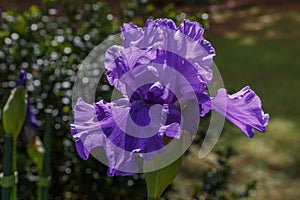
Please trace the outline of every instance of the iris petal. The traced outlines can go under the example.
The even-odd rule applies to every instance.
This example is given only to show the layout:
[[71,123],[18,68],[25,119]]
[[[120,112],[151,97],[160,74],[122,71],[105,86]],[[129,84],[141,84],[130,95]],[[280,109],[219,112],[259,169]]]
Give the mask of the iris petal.
[[[105,57],[105,66],[107,70],[106,75],[108,80],[111,85],[115,87],[125,95],[127,91],[126,85],[130,85],[130,87],[133,87],[135,80],[130,80],[120,81],[121,77],[128,72],[129,72],[138,66],[149,64],[151,60],[155,59],[155,54],[148,50],[142,50],[135,47],[131,47],[126,49],[122,47],[118,46],[111,46],[107,51]],[[143,74],[140,71],[138,75],[136,73],[134,79],[138,79],[138,76]],[[130,81],[130,84],[127,82]]]
[[[131,23],[127,24],[124,24],[122,28],[123,42],[125,44],[131,43],[130,46],[134,46],[140,49],[146,49],[153,48],[151,49],[169,50],[171,53],[179,55],[182,58],[186,58],[195,68],[196,66],[199,71],[198,75],[208,83],[212,80],[212,72],[210,68],[213,62],[213,58],[216,54],[214,49],[210,43],[203,37],[204,30],[199,23],[186,20],[177,28],[175,24],[172,20],[166,19],[160,19],[152,20],[150,19],[146,21],[145,29],[143,30],[139,28]],[[129,45],[126,45],[125,48],[129,48]],[[183,64],[182,69],[186,68]],[[171,62],[174,64],[177,62]]]
[[134,42],[141,38],[143,34],[143,30],[139,27],[132,23],[124,23],[122,27],[121,26],[121,30],[123,45],[126,49],[127,48],[134,45]]
[[[131,107],[126,107],[126,105],[129,105],[129,101],[120,101],[125,107],[121,106],[119,102],[111,103],[100,101],[93,105],[87,104],[80,98],[79,98],[74,108],[74,114],[75,122],[71,126],[72,135],[76,140],[76,146],[79,156],[86,160],[94,148],[99,147],[103,147],[107,157],[110,168],[108,171],[108,175],[127,175],[129,174],[115,169],[133,169],[137,168],[133,153],[144,153],[161,152],[164,148],[162,141],[163,136],[165,135],[171,138],[178,139],[181,134],[180,125],[176,122],[180,121],[180,113],[174,105],[164,106],[162,111],[165,112],[167,117],[165,125],[157,124],[157,132],[152,136],[145,138],[136,137],[128,134],[121,129],[122,123],[126,123]],[[132,115],[139,116],[144,113],[144,108],[142,108]],[[124,168],[129,164],[132,168]],[[139,130],[131,130],[133,133]],[[120,120],[121,124],[116,122]],[[122,151],[116,150],[121,149]]]
[[[264,132],[269,119],[269,114],[265,114],[262,108],[261,100],[249,86],[247,86],[235,94],[229,95],[225,89],[220,89],[217,94],[212,100],[212,108],[218,112],[222,114],[231,122],[238,127],[250,138],[254,136],[254,128],[260,132]],[[226,110],[222,109],[226,107]]]
[[[103,147],[108,161],[109,170],[108,171],[108,175],[112,176],[115,175],[128,175],[131,173],[124,172],[122,173],[115,169],[124,169],[129,166],[129,170],[130,169],[138,171],[135,161],[133,156],[124,153],[124,151],[117,151],[112,143],[107,139],[100,126],[99,119],[104,121],[109,119],[109,115],[105,112],[96,113],[96,110],[94,106],[86,103],[80,98],[79,98],[74,108],[74,124],[71,124],[71,131],[72,135],[76,140],[76,148],[79,155],[82,159],[87,160],[92,150],[98,147]],[[97,154],[94,155],[97,156]]]

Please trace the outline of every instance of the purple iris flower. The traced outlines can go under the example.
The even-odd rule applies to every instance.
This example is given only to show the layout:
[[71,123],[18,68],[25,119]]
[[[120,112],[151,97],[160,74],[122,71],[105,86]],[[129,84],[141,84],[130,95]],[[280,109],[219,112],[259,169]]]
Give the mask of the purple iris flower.
[[[34,141],[34,137],[38,135],[39,135],[38,130],[38,126],[36,116],[34,115],[32,107],[31,108],[29,97],[27,97],[27,109],[25,121],[22,128],[21,133],[21,138],[28,144],[33,143]],[[27,72],[23,70],[21,70],[20,74],[16,82],[16,86],[14,87],[22,86],[26,88],[27,74]]]
[[[229,95],[225,89],[220,89],[214,98],[207,95],[207,86],[212,82],[213,72],[211,68],[215,51],[209,42],[203,38],[204,29],[198,23],[186,20],[177,27],[173,21],[168,19],[159,19],[155,20],[147,20],[144,30],[131,23],[124,24],[121,29],[123,46],[113,46],[108,49],[105,56],[106,75],[109,83],[122,93],[123,98],[108,102],[102,100],[92,105],[86,103],[79,97],[74,108],[75,123],[71,125],[71,132],[76,141],[77,151],[82,159],[87,159],[94,148],[103,146],[109,165],[108,176],[129,175],[138,168],[134,154],[138,153],[147,162],[156,154],[162,153],[166,144],[166,138],[178,140],[182,137],[184,132],[197,132],[187,124],[191,119],[186,120],[182,118],[182,112],[189,109],[198,111],[197,118],[204,116],[212,109],[218,112],[239,128],[250,138],[254,136],[254,129],[264,133],[269,118],[269,114],[264,114],[259,97],[247,86],[235,94]],[[189,108],[193,94],[197,101],[196,108]],[[121,169],[131,168],[130,173]],[[187,125],[183,128],[181,124],[182,120]],[[187,103],[182,107],[179,102]],[[124,151],[115,151],[116,147]]]

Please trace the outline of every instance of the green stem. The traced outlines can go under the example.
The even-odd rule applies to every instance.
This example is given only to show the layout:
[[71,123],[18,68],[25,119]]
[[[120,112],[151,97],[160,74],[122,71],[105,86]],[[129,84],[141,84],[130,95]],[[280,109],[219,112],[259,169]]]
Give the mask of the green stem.
[[[37,184],[38,190],[38,198],[36,199],[41,200],[42,200],[43,194],[43,188],[41,184]],[[40,178],[42,177],[42,173],[39,172],[38,175],[39,179]]]
[[[17,138],[14,137],[13,140],[12,158],[12,173],[18,172],[17,171]],[[11,194],[12,200],[17,200],[17,183],[12,186]]]
[[[12,165],[11,167],[12,161],[12,146],[13,140],[11,135],[10,134],[6,134],[5,136],[4,134],[4,147],[3,164],[3,175],[7,177],[12,175]],[[11,188],[9,187],[2,187],[1,190],[1,200],[10,200],[11,190]]]

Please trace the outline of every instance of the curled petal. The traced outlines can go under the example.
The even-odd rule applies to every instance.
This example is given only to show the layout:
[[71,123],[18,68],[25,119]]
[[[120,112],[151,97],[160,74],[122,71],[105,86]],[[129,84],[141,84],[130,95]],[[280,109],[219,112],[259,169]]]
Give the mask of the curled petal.
[[[225,116],[228,120],[238,127],[250,138],[254,136],[254,128],[260,132],[264,132],[269,119],[269,114],[265,114],[262,108],[261,100],[260,99],[249,86],[247,86],[238,92],[230,96],[225,89],[220,89],[217,94],[212,100],[212,109],[220,113]],[[226,108],[226,110],[223,109]]]

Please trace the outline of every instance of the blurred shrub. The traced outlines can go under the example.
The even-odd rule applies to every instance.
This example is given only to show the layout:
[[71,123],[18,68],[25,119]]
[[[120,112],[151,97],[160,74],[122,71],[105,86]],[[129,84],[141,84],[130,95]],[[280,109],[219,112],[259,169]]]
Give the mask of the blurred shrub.
[[[1,12],[0,51],[0,77],[1,87],[0,94],[3,98],[8,96],[10,88],[14,86],[14,81],[18,75],[18,71],[22,68],[28,71],[28,88],[35,113],[40,121],[44,118],[44,109],[53,109],[52,115],[54,120],[52,151],[52,177],[51,198],[85,199],[90,195],[85,191],[92,191],[95,198],[102,199],[113,199],[117,196],[123,199],[128,198],[133,194],[140,198],[141,194],[131,192],[132,185],[136,187],[143,187],[143,181],[136,180],[133,184],[131,178],[121,178],[109,179],[105,177],[106,168],[97,161],[91,159],[87,162],[82,162],[78,157],[71,138],[68,124],[71,120],[71,104],[72,86],[76,76],[77,66],[86,56],[90,51],[106,37],[116,31],[113,21],[114,17],[105,3],[93,1],[83,4],[79,1],[61,1],[63,9],[62,13],[58,7],[53,7],[51,3],[46,5],[41,9],[33,5],[22,14],[11,10]],[[36,167],[24,156],[19,159],[20,178],[19,191],[19,199],[30,199],[34,197],[36,187],[31,182],[36,180]],[[7,98],[0,99],[2,105]],[[25,147],[19,146],[20,150]]]
[[[187,18],[201,22],[204,26],[208,25],[208,14],[199,12],[189,15],[176,9],[173,4],[168,4],[158,10],[155,4],[135,0],[122,2],[119,8],[119,13],[113,14],[105,2],[92,0],[87,2],[79,0],[43,0],[44,4],[40,7],[32,6],[23,13],[11,10],[1,11],[0,26],[0,81],[1,85],[0,94],[0,104],[2,109],[10,90],[14,85],[20,69],[24,69],[29,72],[27,86],[34,112],[37,116],[40,127],[40,132],[43,132],[44,109],[52,109],[52,116],[54,120],[51,159],[52,181],[50,192],[50,199],[145,199],[145,184],[141,175],[136,175],[132,177],[120,177],[110,178],[106,177],[106,167],[92,158],[84,162],[78,157],[69,129],[69,125],[72,120],[71,106],[72,86],[75,80],[77,67],[92,49],[109,35],[118,32],[120,24],[124,22],[133,21],[142,26],[147,18],[168,17],[178,23]],[[20,171],[19,199],[34,199],[36,188],[32,182],[36,181],[36,168],[28,156],[21,154],[18,163]],[[102,90],[102,86],[99,90],[97,99],[102,98],[108,99],[111,90]],[[25,152],[24,147],[19,141],[19,152]],[[101,85],[108,85],[104,77]]]
[[[191,0],[187,1],[183,0],[167,0],[163,1],[155,0],[149,0],[149,2],[150,2],[160,5],[164,5],[168,4],[173,3],[177,5],[201,5],[214,4],[218,4],[223,2],[226,0]],[[147,0],[145,0],[146,1],[147,3]]]
[[[120,9],[120,14],[119,14],[121,21],[135,21],[138,25],[143,26],[146,19],[167,18],[171,19],[177,24],[181,23],[184,19],[188,19],[194,21],[198,21],[204,28],[208,28],[209,22],[209,14],[204,11],[205,10],[200,9],[195,12],[187,13],[181,10],[176,7],[176,2],[170,1],[163,1],[158,2],[153,0],[152,1],[142,0],[123,0]],[[184,3],[187,4],[189,3]]]
[[251,181],[244,186],[244,190],[239,192],[233,191],[229,187],[231,177],[234,172],[234,168],[230,165],[230,161],[232,157],[236,156],[237,154],[230,145],[229,147],[223,148],[216,151],[217,158],[216,159],[217,163],[211,163],[213,166],[203,172],[199,184],[194,193],[193,200],[203,199],[208,200],[231,200],[244,198],[249,196],[251,191],[255,190],[256,186],[256,180]]

